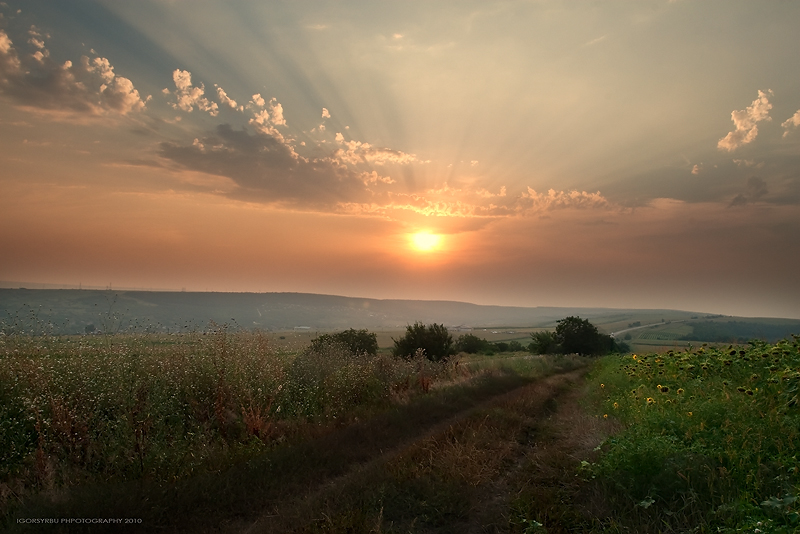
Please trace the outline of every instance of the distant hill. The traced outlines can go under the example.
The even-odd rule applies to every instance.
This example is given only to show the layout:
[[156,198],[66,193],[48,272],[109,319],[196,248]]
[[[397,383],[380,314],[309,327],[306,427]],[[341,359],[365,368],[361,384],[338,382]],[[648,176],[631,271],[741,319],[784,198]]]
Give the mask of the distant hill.
[[237,328],[282,331],[300,328],[315,331],[328,331],[361,328],[373,330],[398,330],[416,321],[441,323],[452,329],[491,328],[554,328],[558,320],[573,315],[588,319],[603,332],[634,332],[634,344],[646,338],[675,340],[740,341],[754,337],[773,340],[800,332],[800,321],[788,319],[760,319],[705,315],[695,312],[668,310],[556,307],[520,307],[479,305],[452,301],[388,300],[299,293],[233,293],[133,291],[61,289],[0,289],[0,331],[5,333],[64,334],[136,332],[173,332],[205,330],[212,322]]
[[176,292],[46,289],[0,289],[0,327],[7,332],[74,334],[88,332],[113,332],[130,331],[170,332],[205,329],[211,322],[249,329],[286,330],[301,326],[316,330],[330,330],[351,328],[386,329],[402,328],[416,321],[442,323],[449,327],[554,327],[556,321],[570,315],[578,315],[599,325],[608,324],[608,331],[632,318],[652,317],[657,321],[666,316],[670,320],[687,319],[695,313],[666,310],[629,310],[597,308],[525,307],[491,306],[449,301],[386,300],[300,293],[244,293]]

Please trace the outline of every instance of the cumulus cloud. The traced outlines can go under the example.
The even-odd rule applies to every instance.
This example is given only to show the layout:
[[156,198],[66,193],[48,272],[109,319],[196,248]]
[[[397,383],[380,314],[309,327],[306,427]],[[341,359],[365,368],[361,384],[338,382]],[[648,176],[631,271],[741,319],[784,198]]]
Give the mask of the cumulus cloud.
[[322,110],[322,117],[323,119],[330,118],[331,116],[328,110],[329,109],[327,109],[323,107]]
[[[228,195],[245,200],[281,204],[301,208],[330,210],[340,202],[366,202],[371,198],[365,182],[370,182],[370,178],[346,168],[331,158],[308,159],[298,155],[291,146],[280,138],[259,131],[251,133],[244,129],[235,131],[230,125],[224,124],[217,127],[214,132],[190,143],[165,142],[160,145],[159,155],[182,168],[230,178],[239,187]],[[375,176],[375,182],[380,181],[380,177]]]
[[353,140],[349,141],[345,141],[344,137],[339,131],[335,136],[335,141],[342,146],[335,152],[334,157],[343,162],[355,165],[362,163],[369,163],[379,165],[383,165],[388,163],[404,165],[416,162],[418,161],[415,155],[392,149],[375,147],[368,143]]
[[251,101],[250,102],[251,107],[262,108],[264,107],[266,103],[265,101],[260,94],[254,94]]
[[695,164],[692,169],[691,172],[693,175],[699,175],[701,171],[702,165],[703,164]]
[[794,115],[782,123],[782,126],[785,130],[783,134],[783,137],[789,136],[789,131],[800,126],[800,110],[797,110]]
[[757,123],[765,120],[770,121],[769,112],[772,108],[769,98],[773,94],[772,90],[763,91],[759,90],[758,97],[744,110],[735,110],[730,114],[736,129],[730,132],[718,142],[718,148],[724,150],[733,151],[745,144],[752,142],[756,137],[758,133]]
[[202,111],[208,112],[211,116],[217,116],[219,112],[218,106],[216,102],[211,102],[204,96],[205,92],[204,84],[200,83],[199,86],[193,86],[191,79],[191,73],[185,70],[177,69],[173,73],[173,80],[176,88],[173,93],[166,88],[162,91],[166,94],[172,94],[176,97],[176,102],[170,104],[175,110],[179,109],[186,112],[191,112],[196,108]]
[[235,100],[231,99],[223,89],[223,88],[215,84],[215,86],[219,100],[222,105],[225,105],[234,110],[240,111],[240,112],[244,110],[244,106],[238,104]]
[[255,94],[247,107],[254,111],[254,116],[249,121],[259,132],[265,135],[271,136],[283,142],[285,141],[284,136],[274,126],[286,126],[287,124],[283,114],[283,108],[281,104],[277,102],[276,98],[272,98],[268,103],[264,100],[260,94]]
[[29,35],[28,43],[40,50],[45,50],[45,43],[42,35],[36,26],[31,25],[28,33]]
[[110,114],[125,115],[129,113],[143,110],[150,97],[143,99],[130,80],[116,75],[108,59],[100,57],[90,58],[84,55],[76,65],[71,60],[60,64],[52,60],[44,42],[44,36],[33,26],[29,32],[29,42],[36,50],[32,53],[21,53],[15,48],[12,39],[0,29],[0,92],[22,105],[47,110],[62,111],[95,116]]

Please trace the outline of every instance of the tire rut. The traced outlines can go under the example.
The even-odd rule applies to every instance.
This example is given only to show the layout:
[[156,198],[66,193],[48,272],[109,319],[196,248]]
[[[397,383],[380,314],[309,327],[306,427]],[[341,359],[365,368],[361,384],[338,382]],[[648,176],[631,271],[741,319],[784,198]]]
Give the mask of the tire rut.
[[[290,531],[303,528],[302,517],[308,517],[324,498],[335,493],[365,473],[376,472],[401,456],[404,452],[425,441],[445,433],[450,429],[464,422],[477,413],[494,407],[512,403],[522,394],[534,398],[531,423],[553,413],[553,400],[572,385],[580,381],[589,369],[583,368],[555,374],[535,381],[517,385],[513,389],[493,395],[459,411],[444,419],[427,425],[388,448],[379,447],[372,451],[372,455],[352,464],[344,473],[328,478],[310,486],[303,494],[273,501],[266,512],[254,520],[238,522],[225,528],[225,532],[242,532],[249,534]],[[465,532],[484,532],[479,525],[469,525]],[[498,486],[489,493],[497,493]],[[478,510],[478,516],[486,515]]]

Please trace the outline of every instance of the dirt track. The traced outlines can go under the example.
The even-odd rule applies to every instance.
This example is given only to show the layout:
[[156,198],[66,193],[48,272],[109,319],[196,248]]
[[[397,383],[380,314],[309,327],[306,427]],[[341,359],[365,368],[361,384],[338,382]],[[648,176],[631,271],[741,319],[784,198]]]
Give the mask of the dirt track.
[[[370,453],[364,450],[360,461],[352,462],[343,473],[311,482],[302,492],[283,495],[271,501],[257,518],[241,518],[226,525],[223,531],[257,533],[263,532],[316,531],[382,532],[388,526],[388,531],[447,532],[509,532],[509,506],[522,471],[529,470],[532,460],[542,466],[542,470],[524,475],[527,481],[541,486],[538,491],[545,494],[549,484],[560,490],[560,476],[553,477],[552,469],[568,470],[567,481],[574,477],[574,468],[603,438],[608,431],[602,424],[588,420],[577,407],[578,392],[586,368],[555,375],[490,396],[473,405],[459,410],[443,420],[431,421],[389,445],[378,438],[373,442]],[[360,502],[392,482],[390,473],[405,469],[423,452],[443,459],[448,455],[440,449],[460,446],[460,455],[471,454],[493,465],[472,482],[470,505],[452,524],[426,525],[418,523],[415,517],[396,517],[391,520],[384,517],[384,504],[369,526],[350,525],[347,529],[337,517],[343,514],[369,515],[369,510],[353,510],[347,499]],[[489,440],[468,449],[453,443],[480,430],[493,414],[515,413],[513,428],[504,426]],[[340,443],[345,446],[352,440],[344,439]]]

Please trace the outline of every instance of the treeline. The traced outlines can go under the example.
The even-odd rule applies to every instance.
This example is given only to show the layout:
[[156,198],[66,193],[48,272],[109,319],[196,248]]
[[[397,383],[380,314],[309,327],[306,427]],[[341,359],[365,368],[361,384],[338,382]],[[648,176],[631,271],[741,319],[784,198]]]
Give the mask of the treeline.
[[[407,359],[423,358],[436,362],[444,362],[457,353],[494,355],[495,353],[528,351],[534,354],[569,354],[598,355],[616,352],[630,352],[628,345],[600,332],[587,320],[571,316],[557,322],[556,330],[531,333],[531,343],[526,346],[516,340],[505,342],[490,342],[473,334],[463,334],[454,341],[447,328],[442,324],[425,324],[420,322],[407,326],[405,335],[393,341],[392,354],[396,357]],[[324,334],[311,341],[310,351],[323,352],[326,347],[337,346],[355,355],[375,355],[378,350],[376,334],[363,330],[351,329],[334,334]]]
[[684,336],[679,339],[686,341],[716,342],[723,343],[745,343],[753,339],[758,339],[773,343],[783,339],[789,339],[793,333],[798,333],[798,325],[766,323],[757,323],[737,321],[718,322],[714,321],[699,321],[688,323],[693,329],[692,333]]

